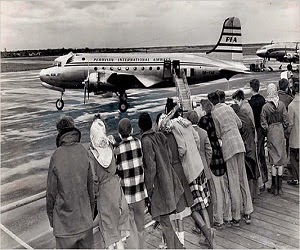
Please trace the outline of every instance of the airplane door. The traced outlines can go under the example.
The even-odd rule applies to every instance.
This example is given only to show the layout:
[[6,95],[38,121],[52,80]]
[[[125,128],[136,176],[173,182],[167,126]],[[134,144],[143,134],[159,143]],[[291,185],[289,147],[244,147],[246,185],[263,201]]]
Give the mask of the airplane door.
[[172,78],[171,65],[171,61],[169,60],[164,60],[163,75],[163,79],[168,79]]
[[173,60],[173,65],[172,65],[174,70],[175,70],[176,75],[179,76],[180,76],[180,61],[178,60]]

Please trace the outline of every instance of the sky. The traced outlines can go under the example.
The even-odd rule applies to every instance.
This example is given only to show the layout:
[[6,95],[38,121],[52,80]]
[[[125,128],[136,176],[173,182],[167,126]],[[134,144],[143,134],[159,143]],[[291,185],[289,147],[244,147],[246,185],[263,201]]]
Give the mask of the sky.
[[299,12],[300,0],[211,0],[207,1],[199,0],[189,1],[177,0],[152,0],[136,1],[132,0],[114,1],[83,1],[47,0],[31,1],[27,0],[5,1],[1,0],[1,28],[0,32],[1,42],[0,50],[13,50],[59,48],[115,48],[164,46],[213,45],[218,41],[224,20],[228,17],[234,16],[240,19],[242,27],[243,44],[256,43],[285,42],[297,42],[300,38]]

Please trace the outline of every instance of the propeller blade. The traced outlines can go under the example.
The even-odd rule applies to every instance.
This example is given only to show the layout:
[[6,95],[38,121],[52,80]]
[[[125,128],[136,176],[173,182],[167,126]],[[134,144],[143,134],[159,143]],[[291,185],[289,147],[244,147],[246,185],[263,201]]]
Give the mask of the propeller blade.
[[86,85],[84,85],[84,104],[85,106],[86,94]]
[[88,88],[87,89],[88,99],[89,101],[89,93],[90,93],[89,89],[90,85],[88,80],[88,86],[87,84]]

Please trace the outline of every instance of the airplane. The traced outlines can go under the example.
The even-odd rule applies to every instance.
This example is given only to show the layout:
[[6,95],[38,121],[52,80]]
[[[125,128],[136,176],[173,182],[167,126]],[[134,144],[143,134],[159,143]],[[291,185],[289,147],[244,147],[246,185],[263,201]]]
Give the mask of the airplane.
[[61,98],[56,101],[56,108],[61,111],[64,106],[64,102],[62,98],[65,89],[84,89],[84,104],[87,91],[88,97],[90,92],[113,92],[117,94],[119,98],[119,110],[124,113],[128,108],[127,96],[126,91],[135,88],[159,88],[175,86],[172,75],[175,72],[179,77],[183,69],[189,85],[224,78],[228,80],[233,76],[240,73],[250,73],[242,61],[243,57],[241,27],[240,20],[235,17],[229,17],[224,21],[221,34],[217,43],[211,50],[205,53],[100,53],[81,53],[75,54],[71,53],[59,57],[54,60],[54,66],[41,70],[39,76],[43,87],[61,92]]
[[275,58],[277,61],[282,62],[295,63],[299,63],[299,42],[289,43],[288,42],[284,43],[271,43],[272,44],[266,45],[262,47],[256,51],[256,55],[262,58],[270,60],[270,58]]

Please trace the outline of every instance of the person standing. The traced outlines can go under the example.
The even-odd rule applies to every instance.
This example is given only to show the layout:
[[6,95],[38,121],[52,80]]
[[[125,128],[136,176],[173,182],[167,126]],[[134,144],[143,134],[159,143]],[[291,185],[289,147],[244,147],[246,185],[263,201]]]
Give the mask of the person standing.
[[211,114],[211,112],[213,105],[208,99],[203,99],[200,101],[202,112],[198,125],[202,128],[207,131],[209,139],[211,144],[212,150],[212,159],[210,164],[210,168],[213,185],[211,186],[213,207],[214,226],[221,228],[224,224],[228,227],[232,226],[231,225],[232,216],[231,209],[231,203],[229,195],[227,182],[226,165],[223,156],[221,148],[216,132],[213,120]]
[[244,204],[243,218],[247,224],[251,223],[251,217],[250,215],[253,211],[253,206],[246,173],[244,157],[245,149],[239,130],[242,126],[241,121],[235,113],[232,108],[224,103],[219,103],[219,97],[217,93],[213,92],[208,95],[208,99],[213,103],[212,116],[215,126],[217,135],[222,143],[222,151],[225,162],[226,162],[229,188],[232,206],[232,215],[233,217],[232,224],[239,227],[239,222],[241,218],[241,204]]
[[97,195],[97,206],[98,214],[95,220],[98,224],[100,229],[100,243],[102,248],[114,249],[115,247],[118,249],[124,249],[124,245],[122,239],[129,236],[129,209],[121,186],[119,180],[119,178],[116,174],[117,167],[113,151],[113,140],[106,133],[106,126],[99,115],[95,115],[93,122],[90,129],[90,138],[89,157],[91,166],[94,172],[94,177],[98,184],[95,187],[95,192]]
[[253,111],[254,119],[255,123],[255,127],[257,135],[257,156],[258,158],[261,177],[259,177],[259,179],[261,178],[263,184],[260,188],[260,192],[261,191],[265,190],[265,185],[268,181],[268,170],[266,161],[265,150],[265,135],[263,129],[262,129],[260,120],[261,112],[262,108],[266,102],[264,97],[260,94],[259,93],[260,83],[258,79],[252,79],[250,82],[250,87],[252,95],[249,101],[249,103]]
[[242,127],[239,130],[243,139],[246,152],[245,153],[245,163],[247,176],[252,199],[257,198],[258,191],[257,180],[259,178],[260,174],[257,162],[256,150],[255,135],[255,128],[250,118],[247,114],[243,112],[238,104],[232,104],[231,106],[240,119],[242,123]]
[[140,140],[132,136],[133,129],[130,121],[128,118],[124,118],[119,121],[118,128],[119,135],[122,141],[115,150],[117,168],[117,172],[120,178],[121,185],[129,207],[130,223],[131,221],[130,235],[126,242],[127,248],[136,249],[145,249],[144,231],[145,219],[144,221],[145,199],[147,196],[144,180],[144,171],[142,159],[142,149]]
[[177,175],[172,167],[171,163],[170,150],[168,146],[167,139],[163,133],[159,132],[155,132],[152,128],[152,121],[150,115],[144,111],[139,117],[138,121],[138,125],[141,130],[142,135],[141,140],[143,156],[143,162],[146,187],[151,206],[151,215],[153,219],[160,222],[163,234],[165,236],[166,242],[168,248],[184,248],[176,235],[176,234],[170,220],[170,214],[176,211],[177,204],[184,192],[184,190]]
[[[208,183],[208,186],[210,194],[212,193],[212,184],[213,186],[211,172],[209,168],[210,162],[211,164],[212,154],[212,148],[206,131],[198,126],[199,118],[198,114],[195,110],[191,110],[186,114],[186,118],[191,122],[193,127],[197,132],[200,138],[200,147],[199,151],[204,168],[204,172]],[[210,202],[208,208],[207,206],[207,211],[209,215],[209,220],[212,227],[213,225],[213,202]]]
[[193,197],[190,189],[189,184],[185,176],[182,164],[180,158],[178,150],[178,145],[174,136],[170,131],[165,131],[163,124],[165,119],[167,119],[167,115],[160,113],[157,117],[156,122],[158,130],[159,131],[163,132],[167,139],[168,145],[170,149],[171,153],[171,162],[172,166],[181,182],[184,192],[177,204],[176,209],[176,213],[170,215],[170,220],[175,223],[176,233],[180,241],[184,245],[184,229],[183,218],[188,216],[192,213],[190,208],[193,204]]
[[293,99],[293,98],[289,93],[289,83],[287,79],[283,78],[278,81],[279,91],[278,89],[278,94],[279,100],[283,102],[288,110],[288,106],[291,102]]
[[[288,107],[291,102],[292,102],[293,98],[291,92],[292,92],[289,87],[289,82],[287,79],[283,78],[284,79],[280,79],[278,83],[279,87],[278,94],[279,100],[283,102],[284,103],[287,110],[288,112]],[[287,135],[285,135],[285,143],[287,158],[287,168],[292,172],[291,167],[289,163],[289,139]]]
[[293,91],[295,94],[294,100],[289,104],[288,109],[289,123],[290,121],[289,127],[290,133],[289,138],[290,156],[292,175],[292,180],[288,180],[287,183],[291,185],[299,185],[299,82],[295,82],[293,85]]
[[269,161],[272,166],[272,184],[268,191],[275,195],[282,194],[282,182],[283,166],[287,161],[287,154],[286,156],[284,137],[285,139],[284,133],[288,128],[289,120],[285,104],[281,101],[279,99],[276,85],[272,83],[267,86],[267,95],[266,99],[267,103],[263,106],[261,114],[261,125],[267,135],[267,145],[268,149]]
[[56,125],[58,132],[56,140],[57,148],[51,158],[48,172],[46,192],[46,201],[47,213],[56,241],[56,248],[64,249],[77,248],[82,248],[89,249],[93,248],[93,222],[94,200],[93,177],[90,165],[87,151],[80,142],[81,132],[75,127],[73,118],[69,116],[63,116],[58,121]]
[[[191,216],[194,220],[196,225],[203,233],[207,242],[211,248],[214,248],[215,240],[215,232],[212,228],[207,210],[210,202],[210,194],[206,176],[205,176],[203,163],[199,152],[200,148],[200,137],[193,127],[190,121],[184,118],[175,116],[165,124],[165,129],[172,132],[176,140],[178,147],[179,156],[185,176],[189,184],[193,197],[193,204],[191,208],[192,213]],[[176,114],[175,108],[172,113]]]

